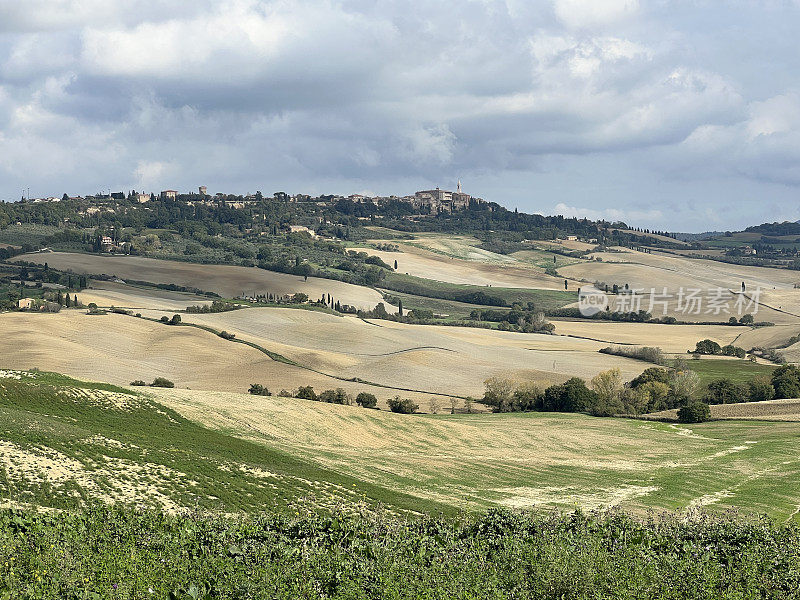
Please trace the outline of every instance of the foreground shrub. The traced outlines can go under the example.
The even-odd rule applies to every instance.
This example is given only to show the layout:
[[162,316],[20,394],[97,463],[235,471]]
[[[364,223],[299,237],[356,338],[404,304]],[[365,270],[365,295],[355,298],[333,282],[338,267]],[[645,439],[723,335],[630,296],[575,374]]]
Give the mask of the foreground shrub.
[[0,587],[0,598],[88,598],[98,600],[129,598],[264,598],[396,599],[404,598],[489,600],[519,598],[579,600],[607,598],[644,600],[794,598],[800,588],[800,530],[796,525],[730,517],[687,519],[665,515],[644,522],[618,513],[603,515],[565,514],[542,512],[525,514],[499,510],[451,518],[422,516],[412,519],[350,505],[332,511],[308,512],[300,505],[297,513],[270,513],[232,518],[193,513],[169,515],[150,511],[107,507],[52,513],[0,510],[0,564],[7,564]]
[[709,420],[711,416],[709,405],[703,402],[697,401],[693,401],[679,409],[677,414],[679,422],[684,423],[701,423]]
[[268,389],[264,386],[260,384],[251,384],[249,390],[249,394],[254,395],[269,396],[270,394]]

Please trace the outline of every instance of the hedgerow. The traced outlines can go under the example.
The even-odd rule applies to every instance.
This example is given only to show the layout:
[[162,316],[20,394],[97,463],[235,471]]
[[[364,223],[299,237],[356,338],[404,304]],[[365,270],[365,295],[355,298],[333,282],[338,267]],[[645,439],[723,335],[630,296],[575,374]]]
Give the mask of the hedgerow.
[[800,531],[796,525],[776,525],[767,520],[703,517],[687,521],[676,516],[642,521],[614,513],[605,515],[522,513],[500,510],[457,518],[407,517],[345,504],[324,514],[297,509],[237,518],[192,513],[173,515],[100,505],[77,512],[43,513],[8,510],[0,512],[0,598],[116,598],[250,598],[423,599],[584,598],[707,598],[722,599],[795,597],[800,589]]

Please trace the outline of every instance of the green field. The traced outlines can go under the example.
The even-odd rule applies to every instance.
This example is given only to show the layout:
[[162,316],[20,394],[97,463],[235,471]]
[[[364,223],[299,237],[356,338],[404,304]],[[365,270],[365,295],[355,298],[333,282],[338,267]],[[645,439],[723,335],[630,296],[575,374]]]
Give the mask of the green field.
[[380,283],[380,287],[395,292],[399,292],[411,295],[474,304],[461,299],[471,294],[483,294],[501,300],[508,306],[516,302],[524,304],[531,302],[535,304],[537,309],[545,311],[562,307],[577,300],[577,294],[573,292],[554,290],[547,290],[520,288],[507,288],[457,284],[437,281],[398,273],[388,273],[385,279]]
[[544,270],[553,267],[557,269],[566,266],[582,262],[583,259],[567,256],[558,253],[550,252],[545,249],[534,247],[533,248],[519,251],[512,253],[511,256],[519,260],[527,262],[536,266]]
[[[436,315],[447,315],[447,320],[460,320],[469,318],[471,312],[476,309],[480,309],[495,308],[486,306],[428,297],[381,289],[379,288],[380,291],[393,299],[400,299],[403,303],[403,307],[405,312],[415,308],[430,310]],[[393,302],[393,306],[397,306],[397,302]]]
[[744,359],[704,359],[697,360],[688,360],[686,364],[690,369],[698,374],[702,384],[706,384],[713,380],[727,378],[739,383],[746,383],[757,377],[765,377],[770,378],[777,365],[770,365],[754,363]]
[[46,238],[65,230],[61,228],[52,226],[24,223],[20,225],[10,225],[4,229],[0,230],[0,243],[19,246],[27,244],[36,245]]
[[686,427],[671,424],[558,413],[406,415],[294,399],[184,390],[153,390],[153,397],[102,384],[86,384],[54,374],[0,372],[0,426],[3,448],[2,498],[15,504],[74,509],[96,499],[166,508],[193,507],[231,512],[252,512],[268,507],[285,507],[302,497],[310,508],[358,501],[423,512],[479,510],[494,506],[592,509],[618,505],[636,513],[654,509],[682,510],[693,507],[766,513],[781,521],[798,517],[800,446],[796,422],[718,421]]
[[364,500],[412,510],[432,510],[449,508],[395,491],[389,491],[298,458],[276,447],[258,444],[203,427],[144,396],[114,386],[81,382],[53,373],[0,373],[0,436],[2,467],[0,498],[15,505],[74,508],[103,499],[124,504],[142,504],[164,509],[191,507],[212,510],[253,512],[268,507],[284,507],[300,498],[306,498],[310,506]]

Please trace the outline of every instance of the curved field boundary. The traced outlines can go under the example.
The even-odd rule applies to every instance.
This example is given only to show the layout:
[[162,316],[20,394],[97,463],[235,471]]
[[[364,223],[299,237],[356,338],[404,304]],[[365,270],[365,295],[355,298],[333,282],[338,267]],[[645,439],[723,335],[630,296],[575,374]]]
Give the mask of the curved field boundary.
[[[787,315],[800,318],[800,314],[793,313],[783,309],[775,307],[759,301],[758,305],[765,307],[780,313],[787,314]],[[752,302],[752,297],[745,293],[744,292],[743,296]],[[728,290],[733,294],[739,292],[733,292],[732,290]]]
[[[226,341],[243,344],[261,352],[273,360],[344,382],[359,383],[370,386],[399,391],[426,394],[451,398],[463,399],[467,397],[457,395],[410,388],[398,387],[365,380],[356,377],[347,378],[325,372],[292,360],[280,354],[267,349],[260,345],[250,341],[237,338],[233,338]],[[167,326],[184,326],[197,328],[220,337],[222,330],[218,330],[209,326],[181,321],[180,324]],[[134,318],[138,318],[161,324],[161,320],[151,317],[135,317],[131,315],[126,315]]]
[[554,335],[562,337],[566,337],[578,339],[582,339],[592,341],[611,344],[619,346],[630,346],[637,347],[642,345],[628,342],[618,342],[585,336],[582,336],[574,334],[561,334],[555,333]]
[[420,350],[440,350],[448,352],[457,352],[451,349],[437,346],[417,346],[419,347],[414,347],[390,352],[386,353],[372,354],[360,353],[351,353],[355,356],[378,357],[395,355]]

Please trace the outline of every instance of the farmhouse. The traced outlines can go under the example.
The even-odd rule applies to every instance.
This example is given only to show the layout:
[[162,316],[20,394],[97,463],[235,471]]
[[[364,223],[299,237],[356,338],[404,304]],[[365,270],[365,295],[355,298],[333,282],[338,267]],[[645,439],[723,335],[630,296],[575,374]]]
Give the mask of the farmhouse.
[[29,310],[32,308],[34,301],[32,298],[22,298],[18,300],[18,308],[21,310]]
[[297,225],[289,225],[288,228],[289,233],[307,233],[313,238],[318,237],[315,231],[305,226]]

